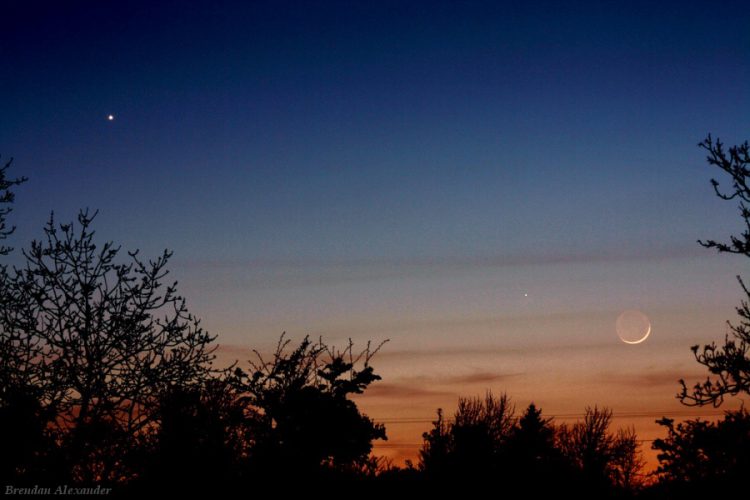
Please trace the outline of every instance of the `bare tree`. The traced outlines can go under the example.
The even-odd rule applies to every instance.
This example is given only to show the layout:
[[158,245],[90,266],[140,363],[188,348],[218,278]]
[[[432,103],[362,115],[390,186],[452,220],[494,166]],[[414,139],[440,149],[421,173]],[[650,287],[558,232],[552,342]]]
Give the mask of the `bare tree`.
[[612,413],[608,408],[586,408],[584,420],[571,426],[563,425],[559,426],[557,435],[558,445],[562,453],[582,474],[588,484],[597,487],[613,487],[629,489],[638,484],[644,463],[641,457],[636,436],[633,430],[621,430],[614,434],[610,432]]
[[[720,347],[713,343],[700,347],[696,345],[691,348],[697,362],[706,367],[711,375],[703,382],[697,383],[689,389],[684,380],[680,380],[681,390],[677,397],[687,406],[701,406],[709,404],[717,407],[723,402],[725,395],[736,395],[743,392],[750,393],[750,308],[750,291],[739,275],[737,278],[747,298],[741,301],[740,307],[736,309],[740,319],[738,324],[728,323],[729,333]],[[747,142],[739,146],[733,146],[726,150],[720,140],[713,140],[710,135],[698,145],[708,152],[707,160],[709,164],[718,168],[730,176],[731,188],[727,191],[722,190],[718,181],[712,178],[711,183],[718,197],[727,201],[738,200],[740,214],[743,220],[744,228],[739,236],[730,236],[728,244],[711,240],[698,242],[706,248],[714,248],[719,252],[750,256],[750,177],[750,149]]]
[[[0,167],[0,240],[4,240],[13,233],[16,227],[7,225],[6,220],[12,209],[9,205],[13,203],[15,196],[14,192],[10,188],[21,184],[27,180],[25,177],[10,179],[6,177],[6,172],[11,166],[13,159],[7,161],[3,167]],[[0,245],[0,255],[7,255],[11,250],[11,248]]]
[[619,429],[615,438],[615,445],[610,476],[615,486],[622,489],[631,491],[643,486],[644,482],[644,478],[643,469],[645,465],[645,461],[640,450],[640,443],[633,428]]
[[[91,226],[95,216],[83,210],[78,217],[78,224],[56,224],[52,217],[44,230],[45,238],[24,251],[25,265],[8,276],[3,284],[3,303],[0,309],[2,327],[3,383],[38,390],[43,406],[54,409],[54,424],[65,437],[72,459],[84,464],[78,477],[82,479],[106,478],[113,473],[100,453],[109,453],[91,443],[99,439],[110,442],[118,435],[130,439],[157,424],[159,396],[172,387],[198,385],[211,373],[212,337],[200,327],[199,320],[188,312],[185,301],[177,292],[176,283],[163,285],[171,252],[165,251],[158,259],[143,261],[136,252],[129,252],[127,263],[116,263],[120,248],[109,242],[97,247]],[[122,460],[110,454],[110,467]]]
[[490,444],[496,448],[500,447],[509,436],[516,422],[515,407],[505,392],[496,398],[489,390],[483,398],[459,398],[458,407],[455,413],[453,427],[457,429],[461,428],[482,427]]
[[430,431],[423,434],[423,444],[420,454],[420,468],[428,477],[440,480],[451,478],[486,478],[502,469],[503,451],[516,426],[515,407],[505,392],[496,398],[489,390],[483,398],[460,397],[453,421],[449,423],[445,421],[442,410],[438,410],[438,417]]
[[717,196],[723,200],[728,201],[739,200],[739,210],[744,223],[744,229],[740,236],[731,235],[728,243],[717,242],[713,240],[699,241],[701,245],[707,248],[715,248],[717,251],[744,255],[750,258],[750,209],[748,205],[750,201],[750,147],[747,141],[738,146],[731,146],[727,151],[720,139],[713,140],[710,134],[698,146],[708,151],[707,162],[711,165],[717,167],[730,176],[731,187],[729,191],[723,191],[720,187],[720,182],[715,179],[711,179],[711,183]]

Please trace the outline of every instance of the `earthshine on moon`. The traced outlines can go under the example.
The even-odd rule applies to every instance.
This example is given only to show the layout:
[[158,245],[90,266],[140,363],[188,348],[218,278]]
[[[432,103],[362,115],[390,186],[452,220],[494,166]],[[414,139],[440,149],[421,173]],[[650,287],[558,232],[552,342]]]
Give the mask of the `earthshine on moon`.
[[647,339],[651,332],[651,325],[647,316],[638,310],[626,310],[617,317],[616,324],[616,330],[618,335],[623,342],[629,344],[637,344],[641,343]]

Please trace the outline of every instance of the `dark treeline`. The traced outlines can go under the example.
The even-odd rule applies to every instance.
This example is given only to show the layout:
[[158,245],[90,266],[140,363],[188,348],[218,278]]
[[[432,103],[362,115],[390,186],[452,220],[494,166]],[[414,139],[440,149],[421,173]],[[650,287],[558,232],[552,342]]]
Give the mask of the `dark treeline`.
[[496,397],[489,391],[484,398],[460,398],[453,418],[448,423],[440,410],[431,430],[423,435],[424,442],[417,465],[394,471],[391,476],[410,474],[412,479],[420,479],[433,482],[449,482],[468,481],[480,483],[489,479],[500,482],[513,491],[533,489],[537,493],[575,492],[601,496],[627,496],[639,490],[647,482],[636,434],[631,430],[611,430],[612,412],[606,409],[587,408],[583,420],[572,425],[557,425],[532,403],[518,416],[509,397],[504,394]]
[[[307,338],[294,345],[283,334],[274,352],[225,368],[214,367],[215,337],[204,331],[174,284],[167,282],[169,252],[148,261],[111,243],[98,244],[92,227],[96,214],[83,211],[76,222],[60,224],[51,218],[40,239],[22,251],[22,266],[0,265],[0,485],[5,493],[25,493],[24,488],[105,486],[126,497],[156,490],[197,493],[227,489],[250,492],[264,485],[287,490],[333,481],[393,487],[438,488],[442,485],[491,484],[499,493],[524,492],[527,496],[572,494],[600,498],[684,498],[693,494],[716,495],[743,486],[750,468],[750,416],[744,409],[728,412],[718,421],[660,419],[666,436],[653,442],[659,461],[658,470],[646,473],[638,438],[632,429],[612,429],[612,411],[600,407],[587,408],[583,419],[573,424],[557,424],[533,404],[518,412],[508,395],[462,398],[449,419],[439,409],[416,460],[400,467],[373,456],[373,442],[387,439],[386,428],[361,412],[352,399],[380,379],[370,363],[383,344],[356,348],[351,342],[340,349]],[[725,396],[750,392],[750,309],[744,300],[738,311],[742,322],[732,326],[723,346],[692,347],[697,361],[707,367],[712,377],[690,389],[683,383],[679,397],[685,404],[718,406]],[[713,184],[722,199],[737,200],[748,231],[726,243],[701,242],[720,251],[750,255],[750,174],[747,144],[727,150],[709,138],[700,145],[709,151],[709,162],[731,175],[733,190],[726,194]],[[7,223],[16,188],[26,179],[8,177],[9,162],[0,169],[0,244],[14,232]],[[0,256],[13,250],[2,245]]]

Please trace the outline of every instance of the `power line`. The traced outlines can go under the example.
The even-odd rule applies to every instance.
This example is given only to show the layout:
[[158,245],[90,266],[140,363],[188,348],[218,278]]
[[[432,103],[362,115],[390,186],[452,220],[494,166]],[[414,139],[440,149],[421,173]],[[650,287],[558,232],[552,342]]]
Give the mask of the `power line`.
[[[690,418],[723,416],[726,413],[722,411],[703,412],[687,411],[682,412],[676,411],[643,411],[641,412],[622,412],[612,415],[612,419],[635,418]],[[370,417],[378,423],[389,424],[412,424],[431,423],[435,421],[437,417],[388,417],[384,418]],[[544,418],[549,418],[563,420],[581,418],[585,417],[586,413],[566,413],[562,414],[548,415]],[[454,419],[444,418],[443,420],[448,423]]]
[[[724,415],[725,411],[697,412],[693,410],[677,411],[652,411],[628,412],[621,412],[613,415],[612,419],[635,418],[683,418],[716,417]],[[394,417],[379,419],[373,417],[373,420],[379,423],[393,425],[406,424],[430,424],[435,422],[436,418],[414,417]],[[374,448],[383,449],[402,449],[409,450],[422,448],[423,443],[405,442],[407,443],[397,443],[377,442],[377,441],[372,443]],[[549,415],[546,418],[562,420],[580,419],[586,416],[586,413],[559,413],[561,414]],[[652,443],[656,439],[636,439],[639,444]],[[446,423],[452,422],[455,419],[443,418]]]
[[[373,448],[386,449],[421,449],[425,443],[383,443],[373,442]],[[638,444],[653,443],[656,439],[637,439]]]

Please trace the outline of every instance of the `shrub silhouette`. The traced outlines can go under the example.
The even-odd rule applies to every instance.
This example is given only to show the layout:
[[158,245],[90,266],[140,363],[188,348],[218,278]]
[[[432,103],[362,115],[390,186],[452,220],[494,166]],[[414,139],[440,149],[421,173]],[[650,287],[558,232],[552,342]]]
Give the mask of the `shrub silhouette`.
[[172,387],[159,400],[159,428],[149,435],[143,458],[145,465],[143,473],[129,490],[132,494],[149,492],[155,490],[174,493],[216,492],[239,485],[243,457],[247,455],[251,440],[248,433],[247,418],[229,378],[216,377],[207,381],[202,387]]
[[750,415],[745,409],[734,411],[728,411],[722,420],[711,422],[698,419],[690,420],[675,425],[673,419],[664,418],[656,422],[667,428],[667,438],[654,440],[653,448],[659,452],[658,458],[660,463],[657,471],[660,481],[675,490],[679,490],[683,482],[691,488],[697,488],[716,493],[717,490],[730,491],[745,483],[750,464]]
[[354,354],[352,342],[341,352],[320,342],[314,343],[307,337],[294,349],[287,352],[290,341],[282,335],[272,360],[267,361],[256,351],[257,361],[251,362],[249,373],[238,369],[236,373],[240,381],[239,390],[245,394],[243,401],[251,411],[253,427],[252,431],[254,444],[250,454],[250,468],[257,477],[266,479],[279,476],[317,478],[338,477],[356,472],[368,467],[373,439],[386,439],[385,428],[361,413],[349,396],[362,393],[371,383],[380,379],[368,362],[383,344],[372,350],[369,345],[360,353]]

